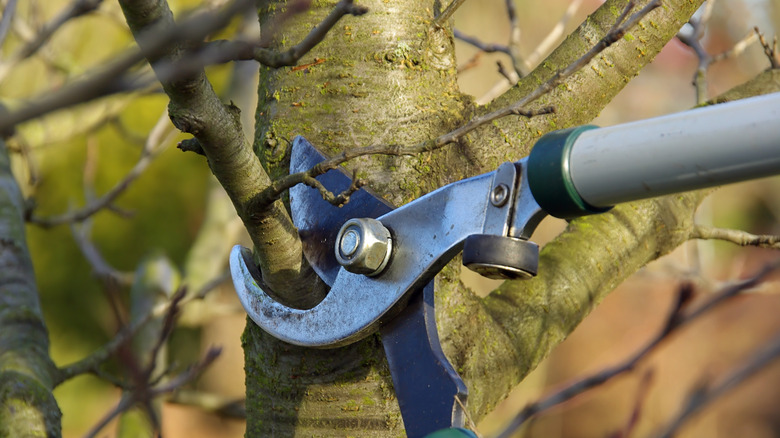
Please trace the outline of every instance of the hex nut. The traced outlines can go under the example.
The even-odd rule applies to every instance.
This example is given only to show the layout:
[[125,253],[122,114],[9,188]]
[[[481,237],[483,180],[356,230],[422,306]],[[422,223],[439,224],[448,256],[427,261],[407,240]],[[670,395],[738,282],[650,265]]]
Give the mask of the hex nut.
[[368,218],[358,218],[347,221],[341,228],[337,236],[335,248],[336,260],[349,272],[371,276],[375,276],[382,272],[389,262],[392,249],[392,241],[390,233],[379,220]]

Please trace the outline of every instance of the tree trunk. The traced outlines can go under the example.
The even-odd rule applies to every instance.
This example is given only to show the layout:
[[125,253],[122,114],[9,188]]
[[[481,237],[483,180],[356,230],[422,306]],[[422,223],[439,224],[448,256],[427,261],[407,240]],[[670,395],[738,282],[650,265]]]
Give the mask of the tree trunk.
[[[457,88],[451,29],[435,29],[431,22],[439,2],[406,1],[362,1],[371,11],[360,18],[345,17],[328,37],[294,68],[261,69],[255,149],[272,177],[287,173],[287,148],[294,135],[302,135],[326,153],[375,144],[414,144],[444,133],[480,114],[515,101],[589,49],[614,24],[626,1],[607,1],[539,67],[491,106],[478,107]],[[543,250],[539,277],[529,282],[509,282],[482,301],[458,282],[459,262],[455,261],[437,277],[437,319],[445,352],[469,385],[469,412],[477,422],[549,353],[610,290],[639,267],[685,241],[693,212],[703,194],[694,194],[629,205],[607,215],[573,222],[565,234]],[[247,378],[248,436],[398,436],[403,428],[378,334],[339,350],[306,350],[276,341],[249,321],[244,337]],[[533,141],[547,131],[588,122],[656,55],[701,3],[669,0],[611,48],[537,103],[556,106],[556,115],[529,119],[507,117],[472,133],[463,142],[413,157],[371,157],[351,163],[376,191],[398,206],[452,181],[494,169],[500,162],[525,156]],[[315,2],[311,11],[291,18],[274,36],[277,42],[299,41],[328,12],[334,2]],[[265,2],[259,7],[263,28],[275,28],[283,3]]]

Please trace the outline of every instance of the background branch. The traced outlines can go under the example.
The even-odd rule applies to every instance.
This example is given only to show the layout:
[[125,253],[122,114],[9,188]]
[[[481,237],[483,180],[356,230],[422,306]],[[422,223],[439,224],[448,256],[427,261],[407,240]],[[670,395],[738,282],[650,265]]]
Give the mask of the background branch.
[[709,239],[727,241],[742,246],[754,246],[766,248],[780,249],[780,236],[772,235],[755,235],[744,231],[701,225],[695,225],[691,232],[691,238],[698,239]]
[[645,359],[660,345],[665,342],[677,331],[700,318],[712,309],[743,292],[758,285],[770,274],[780,267],[780,262],[776,262],[765,267],[753,276],[722,289],[694,310],[686,313],[694,294],[693,286],[689,284],[682,285],[677,293],[676,300],[670,311],[665,323],[656,335],[637,352],[619,363],[587,377],[583,378],[528,405],[519,412],[497,438],[509,438],[527,421],[535,415],[567,401],[585,392],[601,385],[624,373],[634,370],[639,362]]

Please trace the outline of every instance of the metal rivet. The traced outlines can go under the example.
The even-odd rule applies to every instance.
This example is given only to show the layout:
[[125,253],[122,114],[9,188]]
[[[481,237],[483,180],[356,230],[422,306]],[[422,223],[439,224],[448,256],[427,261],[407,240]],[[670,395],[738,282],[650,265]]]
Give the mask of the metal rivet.
[[341,239],[340,246],[340,251],[345,257],[349,257],[353,255],[357,250],[359,246],[360,242],[360,235],[358,231],[353,228],[349,228],[343,235]]
[[509,189],[507,185],[503,183],[500,183],[492,190],[490,196],[490,203],[496,207],[500,207],[504,205],[507,201],[509,196]]

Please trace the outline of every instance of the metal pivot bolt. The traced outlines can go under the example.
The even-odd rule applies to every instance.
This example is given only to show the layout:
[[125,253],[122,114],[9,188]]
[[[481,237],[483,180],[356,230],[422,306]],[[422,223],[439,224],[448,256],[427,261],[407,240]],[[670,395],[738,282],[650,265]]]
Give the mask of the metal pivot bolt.
[[500,183],[495,186],[491,192],[490,197],[490,201],[493,206],[498,207],[502,207],[508,201],[510,193],[510,189],[505,183]]
[[371,276],[375,276],[382,272],[389,262],[392,248],[392,240],[389,232],[379,220],[367,218],[351,219],[344,224],[337,235],[335,253],[337,261],[349,272]]

